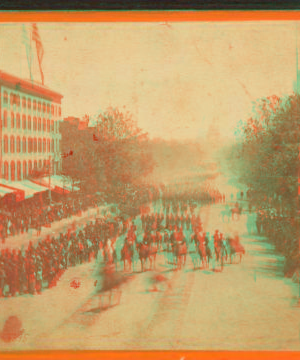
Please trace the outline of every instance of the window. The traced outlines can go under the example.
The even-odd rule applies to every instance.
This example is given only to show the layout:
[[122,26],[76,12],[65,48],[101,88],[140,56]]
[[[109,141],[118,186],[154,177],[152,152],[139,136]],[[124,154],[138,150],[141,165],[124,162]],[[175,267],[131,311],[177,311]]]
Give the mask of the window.
[[10,93],[10,103],[12,107],[14,104],[15,97],[13,93]]
[[26,138],[24,135],[22,143],[22,146],[23,150],[22,148],[23,153],[26,153]]
[[47,112],[49,115],[50,111],[50,106],[51,105],[47,104]]
[[52,139],[51,144],[51,152],[54,152],[54,139]]
[[31,130],[31,116],[28,116],[28,130]]
[[30,159],[28,162],[28,174],[30,175],[32,172],[32,162]]
[[43,153],[47,152],[46,151],[46,140],[44,137],[43,142]]
[[47,152],[51,153],[50,152],[50,139],[48,139],[47,142]]
[[4,110],[3,115],[3,127],[7,128],[7,112],[8,111]]
[[15,162],[13,161],[11,161],[11,181],[15,181]]
[[14,118],[14,114],[15,113],[11,112],[11,128],[13,129],[15,126]]
[[4,93],[3,98],[3,102],[6,106],[8,103],[8,94],[5,90]]
[[61,107],[58,108],[59,115],[58,115],[60,118],[61,114]]
[[26,178],[27,176],[27,163],[24,159],[23,164],[23,178]]
[[46,113],[46,105],[44,101],[43,104],[43,113]]
[[10,152],[13,153],[15,152],[15,145],[14,136],[11,136],[10,139]]
[[47,132],[50,132],[50,120],[47,120]]
[[22,178],[21,173],[21,163],[19,160],[17,163],[17,177],[18,181],[21,181]]
[[37,162],[38,161],[34,160],[34,169],[37,169]]
[[6,160],[4,163],[4,179],[8,181],[9,179],[9,168],[8,163]]
[[28,97],[27,104],[28,109],[31,109],[31,99],[29,98]]
[[28,153],[31,153],[32,151],[32,140],[30,137],[28,140]]
[[39,100],[38,105],[38,110],[40,113],[41,109],[41,102]]
[[36,110],[36,100],[33,100],[33,110]]
[[37,140],[38,139],[34,138],[33,143],[33,152],[36,153],[37,153]]
[[20,153],[21,149],[20,138],[18,135],[17,139],[16,144],[17,142],[17,153]]
[[55,121],[51,120],[51,132],[54,132],[54,122]]
[[38,152],[41,153],[42,151],[42,142],[40,138],[38,140]]
[[41,170],[42,166],[42,160],[39,160],[39,167]]
[[22,105],[23,109],[26,108],[26,98],[24,97],[22,97]]
[[16,104],[19,108],[20,104],[20,97],[18,94],[16,97]]
[[7,155],[8,151],[8,138],[5,134],[4,139],[4,153],[6,153]]
[[41,118],[38,118],[38,130],[40,133],[41,129]]
[[23,115],[22,118],[22,126],[23,130],[26,130],[26,115]]
[[52,104],[51,107],[51,114],[54,115],[54,108]]
[[17,129],[20,129],[20,115],[21,114],[17,113],[16,118],[16,125]]
[[33,117],[33,131],[36,131],[37,129],[37,118],[35,117]]
[[45,170],[47,167],[47,161],[45,160],[43,162]]
[[43,122],[43,132],[46,132],[46,120],[44,117]]

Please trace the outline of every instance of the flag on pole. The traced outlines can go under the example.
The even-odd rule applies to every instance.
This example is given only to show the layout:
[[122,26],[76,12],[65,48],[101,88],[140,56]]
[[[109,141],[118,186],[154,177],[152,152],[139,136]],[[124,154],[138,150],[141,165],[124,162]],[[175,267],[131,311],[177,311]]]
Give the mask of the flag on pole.
[[40,71],[41,75],[42,83],[44,86],[44,76],[41,65],[44,53],[44,51],[42,43],[38,30],[36,23],[32,24],[32,40],[36,42],[37,55],[39,64]]
[[27,29],[26,28],[24,23],[22,26],[22,42],[25,46],[27,59],[30,76],[31,81],[33,81],[32,71],[31,67],[32,59],[32,52],[31,41],[29,37]]

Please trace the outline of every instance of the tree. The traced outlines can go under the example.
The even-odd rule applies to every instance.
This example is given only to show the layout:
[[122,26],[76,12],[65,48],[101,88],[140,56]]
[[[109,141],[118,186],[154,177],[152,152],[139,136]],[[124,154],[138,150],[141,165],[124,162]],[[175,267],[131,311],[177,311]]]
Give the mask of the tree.
[[[265,235],[274,243],[276,247],[286,257],[285,274],[291,274],[299,265],[299,232],[298,185],[299,153],[299,120],[300,96],[295,94],[285,98],[272,97],[273,102],[264,100],[258,102],[254,109],[261,109],[254,112],[254,116],[244,122],[240,122],[238,131],[239,138],[229,151],[228,158],[231,170],[238,177],[239,181],[252,189],[251,201],[255,207],[263,207],[267,215],[267,224],[265,228]],[[274,222],[270,215],[274,209],[283,216],[277,217]]]
[[78,182],[82,191],[87,192],[91,192],[95,191],[94,185],[95,181],[94,153],[97,145],[93,141],[93,129],[87,128],[81,129],[79,121],[76,121],[72,123],[66,121],[61,124],[60,128],[62,136],[61,146],[62,154],[62,159],[63,175],[71,177],[73,185]]
[[139,128],[129,112],[123,113],[117,109],[110,108],[105,112],[97,115],[96,135],[94,133],[94,140],[97,144],[95,154],[97,160],[96,164],[97,180],[100,185],[104,181],[114,187],[124,184],[130,184],[138,182],[140,178],[145,176],[151,172],[153,168],[153,162],[150,154],[147,150],[148,135]]
[[64,173],[77,181],[80,181],[80,187],[85,192],[94,192],[101,191],[117,197],[119,189],[122,185],[138,183],[142,177],[147,175],[152,169],[153,165],[151,155],[147,150],[147,146],[148,139],[147,134],[142,131],[133,120],[132,116],[129,112],[123,113],[117,109],[109,108],[106,112],[98,114],[92,118],[84,117],[91,120],[95,127],[80,126],[83,122],[75,121],[74,123],[64,122],[61,127],[62,135],[62,150],[66,155],[63,161]]
[[231,170],[239,177],[239,181],[254,189],[259,193],[268,196],[281,195],[285,204],[295,213],[297,206],[298,159],[298,143],[299,123],[298,110],[300,103],[300,98],[295,95],[286,98],[280,99],[276,97],[271,97],[274,101],[264,99],[258,102],[254,109],[258,109],[251,118],[246,121],[239,124],[239,128],[237,132],[240,136],[236,144],[232,147],[229,155],[231,166]]

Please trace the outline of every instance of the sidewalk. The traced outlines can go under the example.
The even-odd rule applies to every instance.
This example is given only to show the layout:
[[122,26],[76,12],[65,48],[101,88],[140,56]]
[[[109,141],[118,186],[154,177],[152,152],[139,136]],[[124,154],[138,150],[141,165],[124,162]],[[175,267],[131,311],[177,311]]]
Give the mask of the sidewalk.
[[5,243],[0,242],[0,251],[3,249],[20,249],[23,247],[26,249],[30,241],[34,244],[45,238],[48,235],[56,237],[62,232],[65,232],[75,224],[80,225],[86,224],[87,220],[94,220],[97,215],[101,217],[102,210],[110,205],[104,205],[102,206],[88,209],[87,211],[83,212],[81,216],[74,215],[69,218],[66,218],[52,223],[50,228],[42,227],[41,235],[37,236],[37,229],[31,229],[26,233],[21,234],[13,236],[6,238]]

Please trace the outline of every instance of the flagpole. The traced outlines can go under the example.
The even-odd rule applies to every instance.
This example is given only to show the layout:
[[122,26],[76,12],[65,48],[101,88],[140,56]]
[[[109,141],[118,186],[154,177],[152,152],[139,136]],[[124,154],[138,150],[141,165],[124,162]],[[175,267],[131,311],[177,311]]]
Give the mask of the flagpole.
[[29,62],[29,69],[31,82],[33,83],[32,67],[32,31],[30,31],[30,47]]

